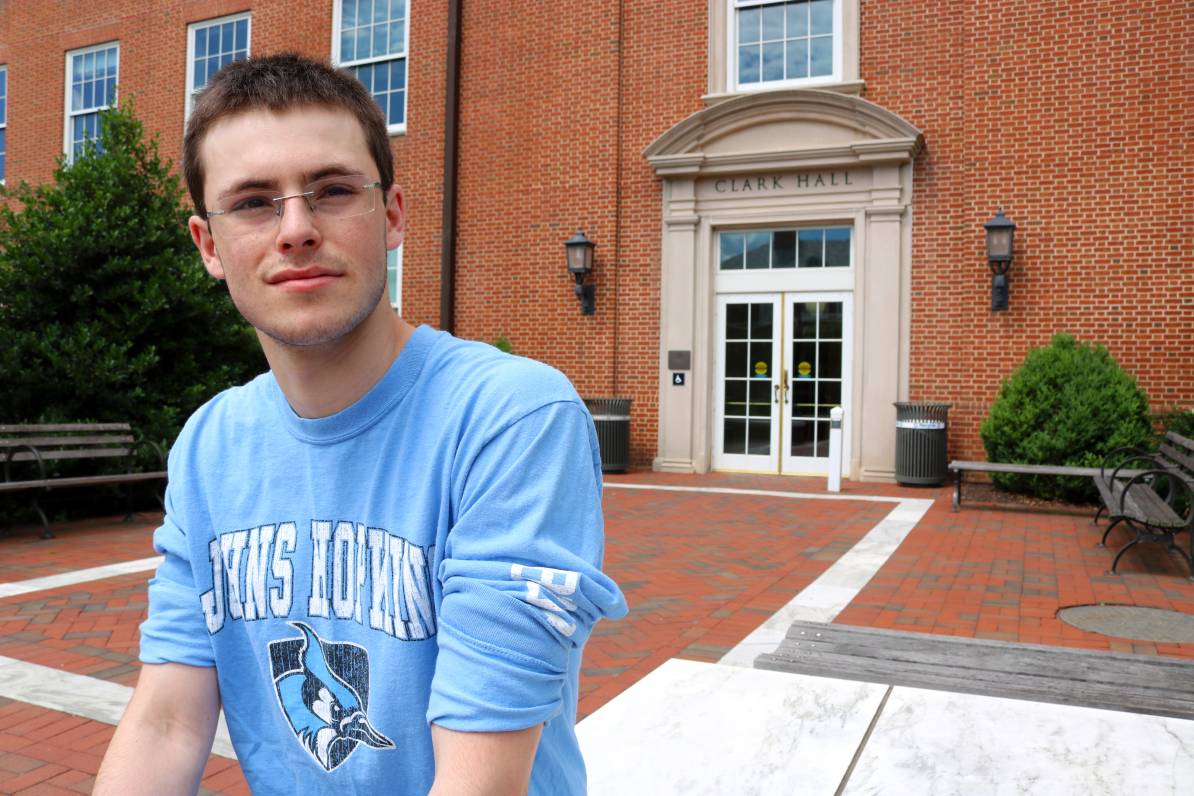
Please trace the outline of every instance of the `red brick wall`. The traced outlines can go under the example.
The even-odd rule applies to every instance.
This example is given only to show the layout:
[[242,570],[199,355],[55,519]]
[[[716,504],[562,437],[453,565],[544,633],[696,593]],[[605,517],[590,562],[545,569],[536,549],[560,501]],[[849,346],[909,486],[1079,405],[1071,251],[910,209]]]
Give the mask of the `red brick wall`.
[[[541,3],[468,0],[465,15],[461,127],[460,218],[457,291],[457,332],[486,341],[505,334],[518,352],[562,368],[584,396],[618,396],[632,398],[632,455],[636,465],[647,466],[655,455],[657,434],[661,186],[641,153],[644,148],[671,125],[700,108],[705,86],[706,8],[701,3],[669,4],[664,14],[657,5],[627,3],[620,21],[618,1],[570,0],[552,7],[552,18],[569,24],[547,24]],[[565,264],[563,242],[579,228],[595,243],[596,315],[582,317]]]
[[[1189,54],[1194,22],[1183,4],[1162,0],[1133,4],[1099,0],[962,4],[944,0],[897,3],[861,0],[861,68],[865,98],[901,115],[924,132],[927,147],[914,166],[912,398],[953,401],[951,456],[982,457],[977,429],[999,384],[1029,349],[1061,330],[1106,346],[1143,385],[1156,407],[1194,404],[1194,274],[1184,236],[1194,224],[1194,190],[1190,182],[1194,70]],[[708,2],[632,4],[623,0],[564,0],[549,7],[530,1],[465,0],[463,24],[456,332],[479,340],[507,336],[517,351],[560,367],[584,394],[632,397],[632,454],[636,465],[650,464],[657,441],[661,187],[641,153],[663,131],[700,108],[707,81]],[[190,0],[29,3],[0,1],[0,62],[9,64],[8,181],[49,179],[62,139],[64,50],[119,38],[121,96],[135,93],[138,111],[150,130],[161,132],[163,152],[177,156],[181,141],[187,22],[252,9],[252,52],[259,54],[291,49],[326,57],[331,47],[331,0]],[[411,321],[438,323],[447,0],[416,0],[410,23],[407,134],[392,139],[398,177],[408,194],[409,228],[404,254],[403,312]],[[982,227],[1000,205],[1018,225],[1009,312],[991,314]],[[597,315],[582,317],[564,266],[563,242],[580,226],[596,244]]]
[[[1106,346],[1148,394],[1155,408],[1194,404],[1194,276],[1187,237],[1194,220],[1194,189],[1191,184],[1194,95],[1190,42],[1194,39],[1194,20],[1185,4],[1166,1],[1127,4],[1102,0],[968,4],[948,2],[891,3],[862,0],[861,53],[866,98],[899,114],[925,132],[926,150],[915,166],[913,231],[912,398],[952,401],[951,456],[984,458],[978,429],[1000,384],[1030,348],[1042,346],[1057,331]],[[1017,226],[1009,311],[992,314],[982,226],[1001,205]]]

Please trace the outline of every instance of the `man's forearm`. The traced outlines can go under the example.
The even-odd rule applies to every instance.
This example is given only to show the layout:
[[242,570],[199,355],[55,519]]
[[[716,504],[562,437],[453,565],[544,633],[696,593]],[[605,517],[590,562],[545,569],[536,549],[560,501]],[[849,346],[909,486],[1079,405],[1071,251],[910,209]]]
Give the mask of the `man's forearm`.
[[195,793],[212,746],[220,708],[219,693],[214,669],[176,664],[143,665],[136,689],[111,741],[100,768],[93,793],[102,796],[127,796],[131,794]]
[[527,793],[534,758],[543,727],[539,725],[519,731],[491,733],[457,732],[433,724],[431,728],[435,760],[435,780],[429,796],[510,796]]
[[171,723],[155,724],[143,721],[132,723],[127,715],[118,727],[105,755],[92,792],[97,796],[129,796],[135,794],[192,794],[197,792],[201,775],[210,752],[211,739],[206,742],[191,730]]

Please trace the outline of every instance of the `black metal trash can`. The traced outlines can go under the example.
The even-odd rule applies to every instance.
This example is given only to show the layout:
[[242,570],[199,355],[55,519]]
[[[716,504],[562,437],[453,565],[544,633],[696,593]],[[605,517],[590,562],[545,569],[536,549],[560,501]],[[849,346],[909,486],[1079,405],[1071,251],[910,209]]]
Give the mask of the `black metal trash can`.
[[585,398],[584,402],[593,418],[599,445],[603,472],[625,472],[629,467],[629,441],[630,399],[616,398]]
[[896,459],[895,476],[898,483],[905,485],[941,485],[947,480],[948,470],[947,450],[948,412],[951,404],[927,402],[896,402]]

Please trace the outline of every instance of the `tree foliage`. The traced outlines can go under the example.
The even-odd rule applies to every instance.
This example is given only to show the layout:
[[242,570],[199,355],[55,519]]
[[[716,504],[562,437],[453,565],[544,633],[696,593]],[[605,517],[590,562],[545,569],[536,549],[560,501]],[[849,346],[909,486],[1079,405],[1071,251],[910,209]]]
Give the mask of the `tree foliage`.
[[[1104,347],[1080,343],[1069,335],[1059,334],[1045,347],[1031,351],[1018,369],[1003,383],[988,417],[979,430],[990,462],[1098,467],[1111,450],[1123,446],[1148,447],[1152,439],[1147,397],[1131,376],[1121,369]],[[1009,473],[992,476],[997,485],[1018,492],[1028,492],[1047,499],[1090,500],[1096,497],[1091,478],[1020,477]]]
[[0,212],[0,378],[0,422],[128,421],[145,437],[168,445],[189,414],[213,394],[264,369],[265,363],[251,330],[240,318],[222,285],[206,275],[185,225],[190,212],[170,162],[161,158],[156,137],[148,141],[129,101],[102,114],[100,148],[89,147],[71,163],[60,157],[51,183],[6,189]]

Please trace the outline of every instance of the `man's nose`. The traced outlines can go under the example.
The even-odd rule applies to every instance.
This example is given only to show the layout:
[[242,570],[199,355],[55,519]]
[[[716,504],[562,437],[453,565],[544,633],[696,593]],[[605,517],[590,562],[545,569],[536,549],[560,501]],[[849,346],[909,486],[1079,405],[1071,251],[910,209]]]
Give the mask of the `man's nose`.
[[283,251],[317,247],[321,242],[321,234],[315,220],[315,214],[308,197],[301,194],[281,198],[278,203],[280,216],[276,243],[279,249]]

